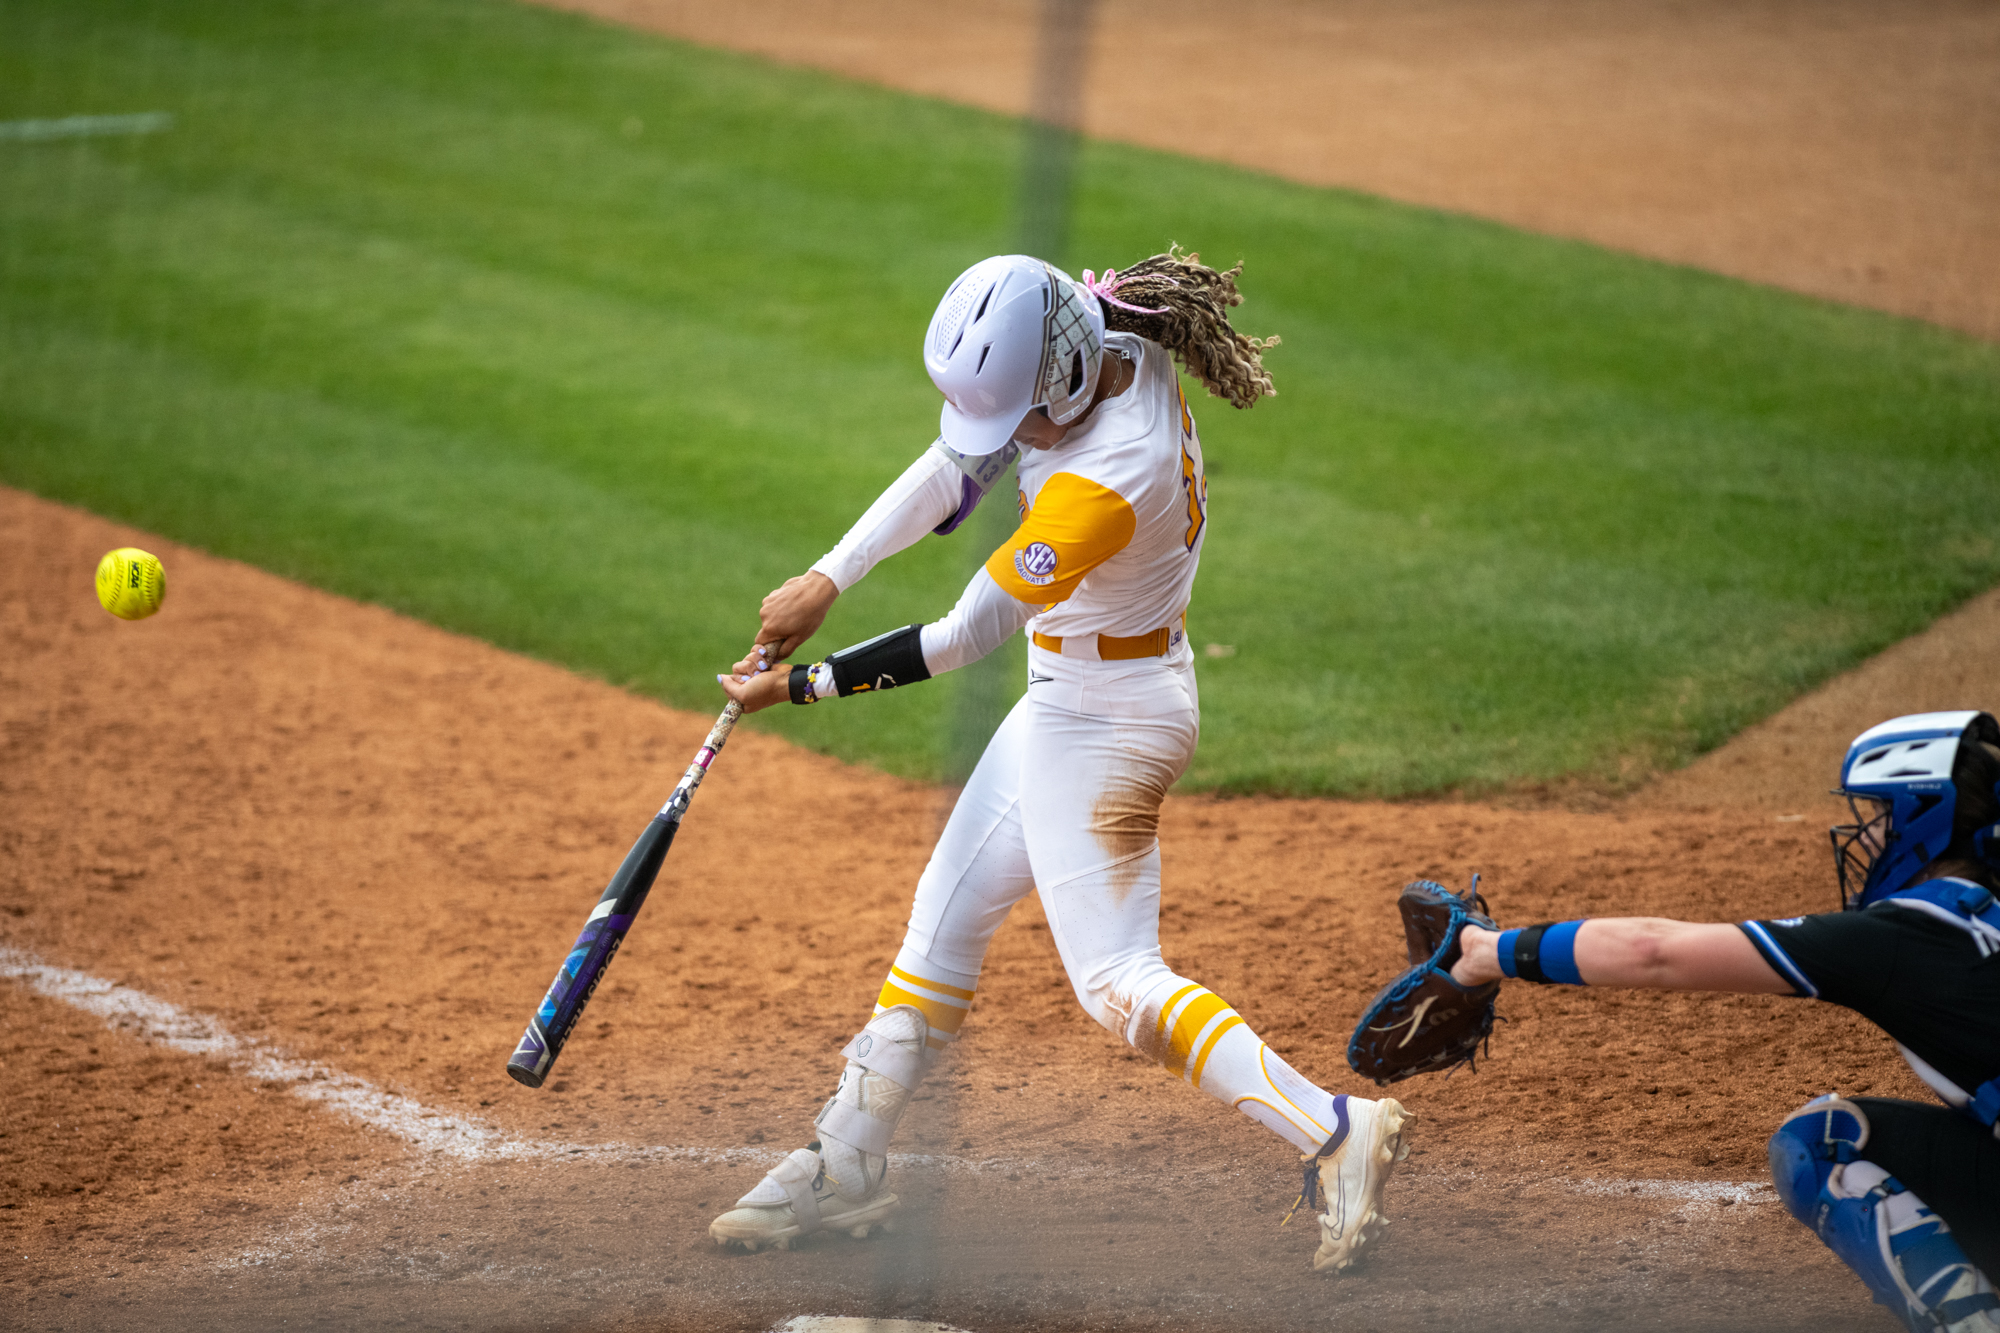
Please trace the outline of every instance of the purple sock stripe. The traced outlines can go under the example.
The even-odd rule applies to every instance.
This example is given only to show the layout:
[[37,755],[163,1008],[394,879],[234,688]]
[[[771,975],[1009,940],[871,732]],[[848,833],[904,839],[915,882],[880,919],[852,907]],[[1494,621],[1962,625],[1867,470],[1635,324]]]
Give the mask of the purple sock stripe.
[[1338,1094],[1333,1097],[1333,1108],[1336,1119],[1336,1127],[1328,1141],[1319,1152],[1318,1156],[1326,1156],[1338,1150],[1350,1133],[1350,1123],[1347,1105],[1349,1094]]

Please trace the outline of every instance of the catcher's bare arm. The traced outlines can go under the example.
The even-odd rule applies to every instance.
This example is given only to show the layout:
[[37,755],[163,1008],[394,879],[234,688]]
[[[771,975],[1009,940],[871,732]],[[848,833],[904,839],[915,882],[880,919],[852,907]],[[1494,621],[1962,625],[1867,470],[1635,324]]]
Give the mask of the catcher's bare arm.
[[1475,887],[1462,896],[1424,880],[1406,886],[1400,900],[1411,967],[1376,996],[1356,1029],[1348,1052],[1351,1066],[1381,1084],[1469,1062],[1491,1032],[1501,982],[1518,979],[1535,983],[1774,994],[1792,993],[1793,986],[1778,974],[1737,926],[1634,917],[1576,920],[1503,930],[1487,914]]
[[[1775,972],[1735,924],[1700,924],[1655,917],[1590,918],[1576,925],[1567,944],[1581,982],[1592,986],[1778,994],[1788,994],[1794,988]],[[1453,979],[1468,987],[1521,977],[1527,949],[1532,949],[1536,968],[1553,926],[1506,932],[1471,924],[1460,935],[1461,956],[1450,970]],[[1499,952],[1503,939],[1508,943],[1512,970],[1504,967]],[[1552,944],[1560,950],[1564,943],[1559,936]]]

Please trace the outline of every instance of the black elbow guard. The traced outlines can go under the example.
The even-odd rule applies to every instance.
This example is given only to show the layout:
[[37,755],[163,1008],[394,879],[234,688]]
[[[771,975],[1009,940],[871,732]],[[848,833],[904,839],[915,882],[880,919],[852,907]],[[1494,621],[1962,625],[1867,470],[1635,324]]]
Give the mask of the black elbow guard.
[[921,646],[921,624],[912,624],[838,651],[824,660],[832,669],[837,694],[843,697],[862,692],[884,690],[928,680],[931,674],[925,664]]

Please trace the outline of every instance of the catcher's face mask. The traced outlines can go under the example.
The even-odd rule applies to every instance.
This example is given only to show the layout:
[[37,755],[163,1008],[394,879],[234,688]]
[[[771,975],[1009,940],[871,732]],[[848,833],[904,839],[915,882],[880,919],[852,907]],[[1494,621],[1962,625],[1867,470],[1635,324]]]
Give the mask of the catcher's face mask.
[[1854,817],[1855,823],[1839,825],[1830,828],[1843,909],[1858,910],[1870,876],[1889,840],[1893,818],[1893,801],[1852,792],[1835,791],[1835,795],[1845,795]]

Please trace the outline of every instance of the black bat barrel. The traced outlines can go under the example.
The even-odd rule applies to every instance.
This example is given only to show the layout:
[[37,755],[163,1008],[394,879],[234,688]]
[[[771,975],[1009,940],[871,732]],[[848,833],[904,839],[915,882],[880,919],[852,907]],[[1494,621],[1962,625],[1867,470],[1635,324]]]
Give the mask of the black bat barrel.
[[507,1066],[508,1075],[526,1086],[540,1088],[649,892],[679,827],[678,810],[670,817],[664,812],[648,823],[607,886],[542,1001]]

